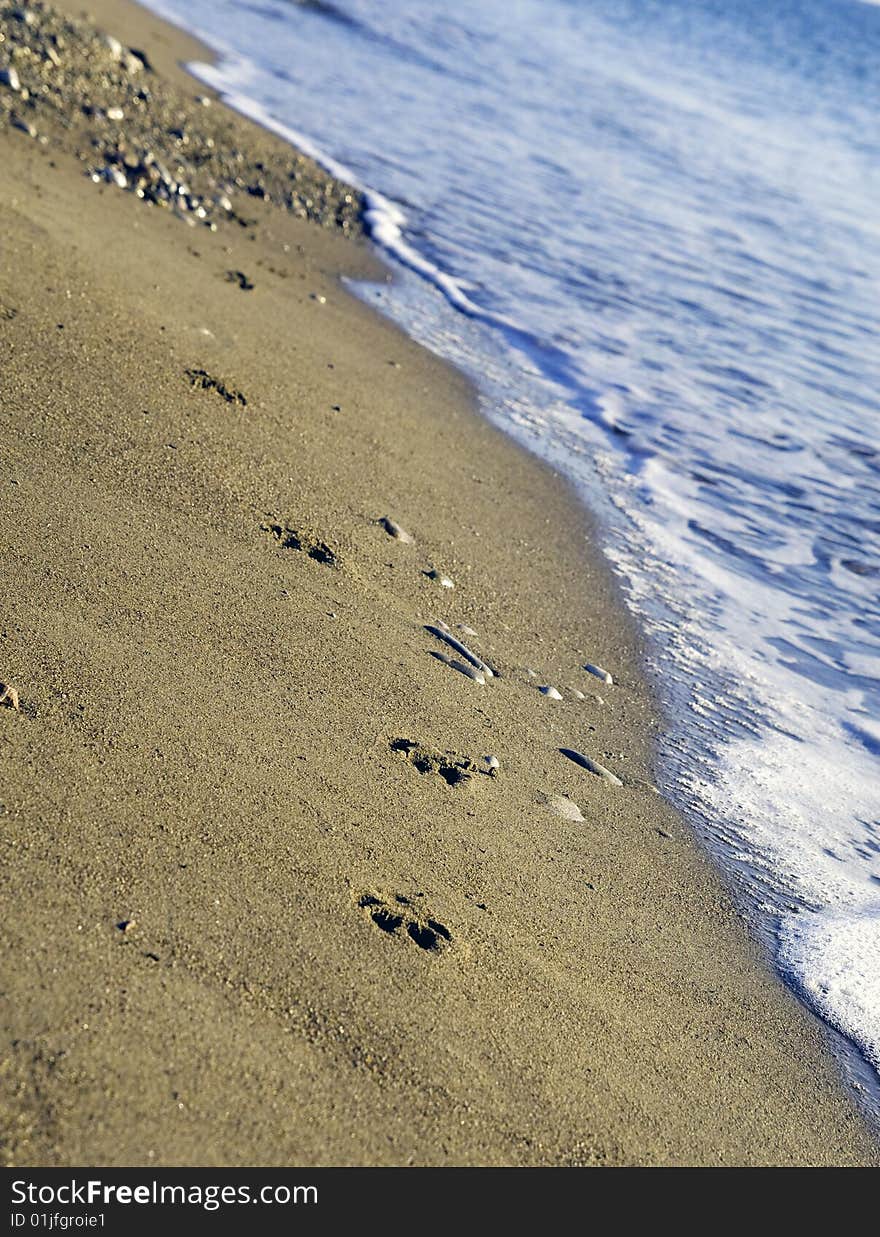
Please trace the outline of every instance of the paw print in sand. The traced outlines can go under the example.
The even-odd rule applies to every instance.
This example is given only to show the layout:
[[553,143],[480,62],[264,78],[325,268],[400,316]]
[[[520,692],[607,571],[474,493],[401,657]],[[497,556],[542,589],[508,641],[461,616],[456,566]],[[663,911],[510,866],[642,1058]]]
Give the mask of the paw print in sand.
[[386,896],[376,893],[363,893],[356,903],[375,925],[384,933],[410,940],[422,950],[434,954],[439,954],[451,945],[453,938],[448,928],[428,913],[424,907],[416,905],[415,900],[400,894]]

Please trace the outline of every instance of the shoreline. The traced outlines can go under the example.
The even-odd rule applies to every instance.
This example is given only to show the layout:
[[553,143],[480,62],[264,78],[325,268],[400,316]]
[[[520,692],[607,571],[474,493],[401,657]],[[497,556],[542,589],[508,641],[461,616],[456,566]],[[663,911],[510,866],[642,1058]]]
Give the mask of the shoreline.
[[[607,566],[589,544],[591,521],[557,475],[478,417],[469,383],[339,287],[339,272],[382,277],[368,248],[254,202],[252,227],[196,228],[81,174],[57,135],[46,147],[7,129],[0,137],[16,182],[0,198],[11,249],[0,284],[13,360],[4,383],[17,502],[4,513],[5,574],[20,581],[2,646],[2,677],[18,685],[26,709],[2,711],[10,914],[5,952],[19,963],[10,982],[11,1163],[877,1163],[877,1147],[840,1083],[819,1026],[771,972],[695,838],[650,786],[655,706],[639,670],[640,641]],[[102,24],[165,72],[193,43],[144,9],[102,0]],[[443,651],[425,625],[472,624],[500,677],[482,687],[429,654]],[[559,756],[588,745],[624,778],[611,788]],[[248,398],[240,408],[183,378],[200,370]],[[280,155],[285,143],[236,119],[243,140]],[[588,660],[611,667],[618,682],[605,692],[579,668]],[[540,798],[558,794],[577,804],[584,821],[561,819]],[[414,534],[413,546],[391,539],[375,521],[387,513]],[[497,749],[502,768],[491,778],[479,761]],[[457,587],[442,591],[427,570],[450,574]],[[544,681],[564,690],[558,703],[535,690]],[[450,764],[467,775],[460,786],[445,780]],[[251,290],[224,275],[245,272]]]

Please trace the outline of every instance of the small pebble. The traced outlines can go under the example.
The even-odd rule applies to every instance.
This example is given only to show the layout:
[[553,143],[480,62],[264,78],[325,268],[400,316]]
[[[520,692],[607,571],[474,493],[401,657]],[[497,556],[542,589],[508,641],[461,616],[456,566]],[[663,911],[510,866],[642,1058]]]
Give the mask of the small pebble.
[[492,754],[483,757],[489,771],[492,773],[496,772],[500,767],[500,762],[497,756]]
[[110,107],[107,111],[107,116],[109,120],[120,121],[124,119],[124,112],[122,108],[118,107]]
[[441,622],[436,625],[426,625],[426,630],[436,638],[446,643],[462,656],[472,666],[487,678],[494,678],[494,672],[486,663],[452,635],[445,623]]
[[609,685],[613,685],[614,681],[611,674],[599,666],[588,662],[584,667],[585,670]]
[[110,52],[114,59],[121,60],[123,55],[123,45],[113,36],[108,34],[104,34],[100,37],[105,46]]
[[574,822],[582,823],[585,819],[578,805],[563,795],[552,795],[545,797],[541,800],[549,810],[561,818]]
[[414,539],[411,534],[405,530],[391,518],[387,516],[382,516],[378,522],[390,536],[407,544],[413,543]]
[[481,685],[485,685],[486,680],[484,674],[478,669],[470,664],[453,659],[438,651],[431,651],[431,655],[437,660],[461,673]]
[[0,705],[19,711],[20,707],[19,695],[17,689],[11,685],[0,683]]
[[540,693],[550,699],[561,701],[563,698],[560,692],[553,686],[546,685],[539,688]]
[[18,92],[21,90],[21,86],[19,76],[15,67],[10,65],[0,68],[0,84],[7,86],[13,91]]
[[573,749],[560,748],[560,753],[594,775],[617,786],[624,785],[617,776],[598,762],[587,756]]
[[452,659],[446,659],[449,666],[474,681],[480,685],[485,685],[486,679],[483,672],[468,663]]
[[435,570],[431,570],[425,573],[428,578],[436,582],[443,588],[454,589],[454,583],[451,578],[440,573]]
[[572,689],[572,694],[575,699],[581,700],[585,700],[586,698],[584,693],[577,689]]

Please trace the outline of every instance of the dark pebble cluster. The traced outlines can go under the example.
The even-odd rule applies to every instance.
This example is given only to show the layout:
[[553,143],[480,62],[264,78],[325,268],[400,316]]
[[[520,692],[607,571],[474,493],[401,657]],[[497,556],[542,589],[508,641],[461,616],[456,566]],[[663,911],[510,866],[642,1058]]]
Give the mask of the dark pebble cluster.
[[123,46],[117,39],[97,29],[89,18],[74,19],[37,0],[24,6],[0,0],[0,122],[45,145],[57,144],[74,151],[93,180],[112,184],[195,224],[215,228],[226,219],[248,225],[248,204],[254,199],[270,202],[301,218],[351,233],[361,232],[362,196],[331,176],[310,159],[245,122],[194,89],[191,96],[157,76],[145,51]]

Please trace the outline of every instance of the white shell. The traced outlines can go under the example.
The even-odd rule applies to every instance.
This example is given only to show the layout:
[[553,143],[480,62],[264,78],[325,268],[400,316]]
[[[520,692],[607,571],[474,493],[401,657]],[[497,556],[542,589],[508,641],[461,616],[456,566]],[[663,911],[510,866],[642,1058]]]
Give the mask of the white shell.
[[497,770],[500,766],[500,761],[496,755],[491,754],[484,757],[484,760],[487,766],[491,770]]
[[546,685],[540,687],[538,689],[542,694],[550,699],[561,701],[563,698],[560,692],[553,686]]

